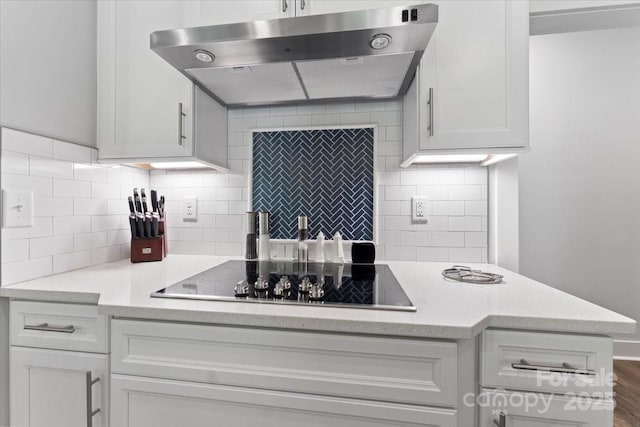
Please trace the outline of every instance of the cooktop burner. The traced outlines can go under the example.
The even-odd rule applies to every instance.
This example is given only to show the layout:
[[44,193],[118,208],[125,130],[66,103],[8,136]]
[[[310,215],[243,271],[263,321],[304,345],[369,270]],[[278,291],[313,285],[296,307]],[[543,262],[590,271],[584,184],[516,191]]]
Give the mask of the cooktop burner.
[[325,264],[285,262],[229,261],[151,294],[152,297],[248,302],[257,303],[285,304],[411,311],[417,311],[388,266],[380,264]]

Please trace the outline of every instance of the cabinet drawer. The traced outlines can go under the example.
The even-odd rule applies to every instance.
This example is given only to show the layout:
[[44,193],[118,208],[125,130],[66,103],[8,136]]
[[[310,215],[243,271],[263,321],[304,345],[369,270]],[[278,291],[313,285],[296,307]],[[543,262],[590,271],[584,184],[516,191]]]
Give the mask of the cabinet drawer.
[[315,394],[427,405],[455,407],[457,391],[457,343],[310,332],[154,322],[113,319],[112,324],[112,371],[116,373]]
[[483,390],[479,400],[481,404],[479,427],[495,427],[500,424],[500,416],[504,419],[506,427],[602,427],[613,426],[613,414],[614,402],[609,400],[605,401],[586,398],[580,398],[573,395],[563,396],[525,392],[508,392],[492,390]]
[[452,410],[327,397],[206,384],[190,383],[181,381],[112,375],[111,384],[112,424],[121,427],[170,427],[186,425],[191,427],[231,426],[289,427],[322,427],[326,426],[339,427],[456,427],[456,411]]
[[80,351],[100,353],[108,353],[108,320],[106,316],[98,314],[97,306],[24,301],[10,301],[10,337],[11,345],[55,349]]
[[[553,393],[587,393],[601,396],[612,391],[612,340],[608,337],[496,330],[487,330],[482,334],[480,382],[483,387],[541,391]],[[578,369],[577,374],[572,373],[572,369]]]

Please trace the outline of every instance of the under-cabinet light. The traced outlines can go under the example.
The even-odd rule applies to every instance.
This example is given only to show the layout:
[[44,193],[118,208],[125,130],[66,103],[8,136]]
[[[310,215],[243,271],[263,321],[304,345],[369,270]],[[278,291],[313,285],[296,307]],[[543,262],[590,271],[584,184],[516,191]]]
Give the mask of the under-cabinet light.
[[485,154],[436,154],[432,155],[420,155],[416,156],[412,163],[428,164],[431,163],[476,163],[483,162],[489,159],[489,155]]
[[481,163],[481,166],[487,166],[506,160],[517,156],[519,154],[517,153],[509,153],[507,154],[496,154],[492,155],[486,160]]
[[151,167],[155,169],[200,169],[208,168],[210,167],[199,162],[193,161],[177,161],[173,162],[158,162],[150,163]]

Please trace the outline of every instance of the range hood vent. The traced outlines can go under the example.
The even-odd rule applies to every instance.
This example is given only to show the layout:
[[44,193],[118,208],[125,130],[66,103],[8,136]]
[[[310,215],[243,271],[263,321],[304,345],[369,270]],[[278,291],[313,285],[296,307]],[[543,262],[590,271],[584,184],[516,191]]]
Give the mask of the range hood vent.
[[355,99],[369,99],[392,98],[405,94],[438,21],[438,5],[421,5],[289,18],[274,20],[160,31],[151,34],[151,48],[168,62],[224,106],[247,106]]

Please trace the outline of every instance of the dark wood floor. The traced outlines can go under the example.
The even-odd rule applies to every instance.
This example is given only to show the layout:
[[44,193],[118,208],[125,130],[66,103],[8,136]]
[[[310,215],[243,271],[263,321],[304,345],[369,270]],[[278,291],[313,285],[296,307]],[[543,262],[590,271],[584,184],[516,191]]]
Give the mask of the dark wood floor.
[[636,427],[640,426],[640,362],[622,361],[614,361],[614,371],[617,377],[617,383],[614,387],[616,405],[615,414],[615,427]]

